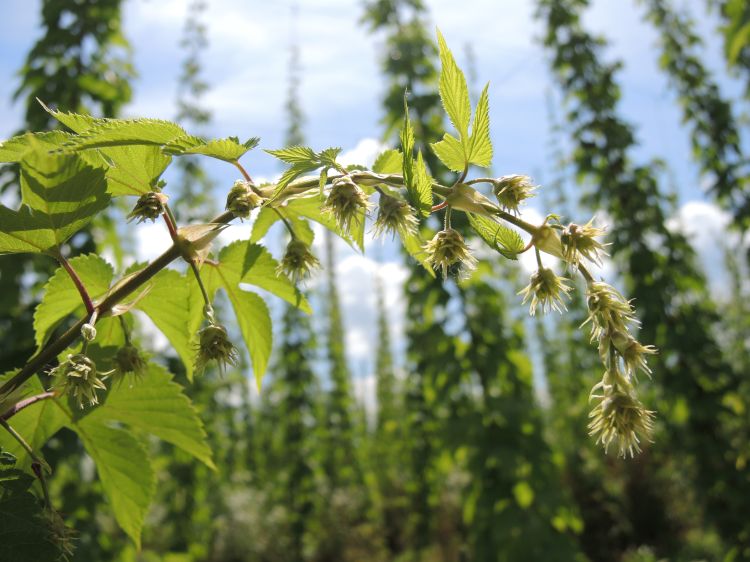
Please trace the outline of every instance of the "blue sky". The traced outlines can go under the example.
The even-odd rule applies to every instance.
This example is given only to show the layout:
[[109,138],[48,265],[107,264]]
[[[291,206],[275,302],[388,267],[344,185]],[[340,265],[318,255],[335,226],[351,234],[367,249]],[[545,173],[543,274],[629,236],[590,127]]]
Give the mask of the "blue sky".
[[[551,175],[548,98],[551,94],[561,119],[560,100],[550,76],[540,42],[541,28],[532,18],[533,2],[526,0],[427,0],[432,25],[439,26],[462,65],[468,43],[475,54],[478,88],[489,80],[495,174],[528,173],[542,183]],[[303,70],[300,95],[307,118],[305,133],[312,147],[342,146],[354,160],[373,158],[380,134],[382,84],[379,63],[383,36],[370,34],[358,23],[363,11],[360,0],[300,1],[296,30]],[[285,122],[283,103],[286,91],[288,47],[291,33],[291,1],[210,0],[205,16],[210,46],[203,60],[205,77],[211,86],[204,103],[214,112],[210,135],[260,136],[265,149],[281,146]],[[726,228],[726,216],[703,198],[697,166],[692,161],[688,133],[680,123],[680,112],[664,75],[658,70],[656,35],[643,18],[644,8],[636,1],[597,0],[585,16],[587,28],[605,35],[610,41],[607,57],[625,62],[619,78],[623,93],[621,113],[637,127],[637,159],[662,158],[668,163],[680,200],[678,216],[703,227],[696,244],[706,253]],[[187,0],[124,0],[124,31],[133,46],[138,77],[126,115],[172,119],[175,113],[176,80],[182,55],[179,46]],[[342,249],[339,270],[350,329],[349,353],[356,370],[368,373],[373,322],[372,275],[382,263],[390,308],[394,311],[394,328],[397,337],[402,323],[395,318],[404,309],[399,289],[405,271],[388,244],[362,257]],[[8,136],[21,125],[21,106],[10,102],[25,54],[39,35],[39,0],[4,0],[4,17],[0,24],[0,138]],[[695,16],[707,41],[704,60],[722,77],[720,83],[725,94],[736,99],[742,87],[725,75],[715,18],[705,12],[704,0],[676,2]],[[253,176],[269,178],[278,173],[278,164],[258,149],[244,159]],[[236,176],[230,167],[211,164],[210,172],[220,184],[229,186]],[[161,232],[145,226],[137,236],[146,255]],[[241,238],[246,230],[237,229],[229,236]]]

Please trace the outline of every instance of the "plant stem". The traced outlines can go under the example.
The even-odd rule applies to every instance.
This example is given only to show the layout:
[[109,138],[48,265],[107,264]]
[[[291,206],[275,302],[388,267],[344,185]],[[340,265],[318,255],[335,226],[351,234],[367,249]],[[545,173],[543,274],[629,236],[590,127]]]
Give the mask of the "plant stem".
[[67,260],[58,249],[54,251],[54,256],[68,274],[79,293],[89,315],[93,313],[95,309],[93,302],[80,278]]
[[0,424],[22,447],[28,454],[32,461],[32,466],[33,470],[41,484],[46,508],[51,506],[49,494],[44,475],[44,468],[47,466],[45,461],[44,461],[36,455],[31,447],[20,434],[15,431],[7,422],[4,418],[0,418]]
[[[144,268],[114,288],[95,308],[100,316],[105,316],[116,305],[172,262],[181,257],[181,251],[174,243],[171,247]],[[31,358],[21,370],[0,388],[0,395],[6,394],[18,388],[26,381],[75,341],[80,335],[81,326],[89,319],[87,315],[70,328],[57,339],[51,342],[37,354]],[[228,223],[235,218],[234,214],[228,211],[214,218],[211,222],[224,224]]]
[[32,396],[20,401],[7,411],[0,416],[0,420],[6,421],[19,412],[29,406],[37,402],[56,396],[56,392],[46,392]]

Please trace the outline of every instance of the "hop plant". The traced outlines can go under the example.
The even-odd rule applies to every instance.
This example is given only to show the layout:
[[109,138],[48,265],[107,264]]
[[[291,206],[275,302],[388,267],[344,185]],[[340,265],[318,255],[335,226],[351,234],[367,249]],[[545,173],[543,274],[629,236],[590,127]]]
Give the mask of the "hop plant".
[[590,420],[589,427],[590,435],[596,438],[598,444],[602,444],[607,452],[612,445],[616,448],[619,456],[632,456],[641,451],[640,446],[641,439],[649,439],[653,429],[653,412],[646,409],[637,397],[631,384],[620,376],[606,372],[602,381],[592,389],[591,399],[599,401],[589,415]]
[[392,235],[398,234],[403,237],[414,235],[417,231],[418,221],[411,207],[407,202],[386,194],[382,194],[379,201],[378,214],[374,226],[374,230],[375,236],[379,236],[386,232]]
[[628,332],[616,331],[608,334],[602,335],[600,339],[600,354],[604,362],[611,352],[610,347],[614,347],[621,359],[626,373],[631,376],[635,376],[639,370],[650,376],[652,372],[647,362],[647,356],[657,354],[655,346],[642,344]]
[[314,255],[307,244],[297,239],[292,239],[287,245],[286,249],[277,269],[277,274],[282,275],[286,275],[296,282],[309,276],[312,270],[320,267],[320,262]]
[[248,218],[251,211],[262,204],[263,199],[254,189],[254,185],[250,182],[243,180],[236,180],[227,197],[226,204],[226,209],[230,211],[236,216],[241,219]]
[[562,297],[567,297],[572,288],[565,284],[566,279],[555,274],[553,270],[542,267],[531,276],[530,283],[522,290],[518,294],[523,296],[522,304],[526,304],[530,299],[530,315],[534,316],[537,308],[540,304],[544,313],[554,310],[560,312],[567,310]]
[[222,325],[211,323],[199,332],[198,354],[196,359],[195,368],[196,372],[203,372],[210,361],[215,361],[217,364],[222,375],[227,365],[236,366],[239,360],[239,352],[229,339],[226,329]]
[[158,192],[152,191],[142,195],[138,200],[132,210],[127,217],[128,221],[136,220],[137,224],[148,220],[154,221],[165,212],[164,205],[168,202],[168,198],[165,194]]
[[358,224],[362,220],[361,211],[367,211],[369,204],[367,195],[348,175],[337,179],[333,182],[324,206],[324,211],[332,215],[340,227],[345,232],[350,232],[352,224]]
[[477,263],[463,237],[459,232],[451,228],[446,228],[435,235],[424,247],[427,257],[427,262],[436,270],[440,270],[444,278],[447,277],[448,269],[454,265],[460,263],[462,267],[462,273],[466,274],[474,269]]
[[582,257],[596,264],[601,264],[602,260],[602,255],[608,255],[605,250],[605,245],[598,241],[597,238],[604,235],[605,229],[593,226],[593,218],[585,225],[570,224],[564,229],[560,237],[562,246],[562,251],[563,259],[574,268],[578,267]]
[[147,362],[142,355],[137,347],[128,342],[123,346],[119,348],[114,358],[114,369],[113,376],[118,383],[121,383],[127,375],[131,375],[138,380],[143,377],[147,368]]
[[83,409],[87,405],[94,405],[98,404],[97,390],[107,390],[103,380],[109,373],[98,373],[95,362],[84,354],[80,353],[75,355],[69,354],[66,360],[51,370],[50,374],[56,381],[54,387],[61,393],[71,396],[78,404],[79,408]]
[[592,341],[598,341],[603,334],[610,332],[627,332],[628,323],[637,323],[634,311],[630,303],[615,289],[609,284],[602,282],[589,282],[587,293],[587,303],[589,311],[589,316],[583,324],[592,323]]
[[492,181],[493,193],[502,207],[508,211],[517,215],[520,214],[519,207],[525,200],[534,196],[534,192],[537,188],[533,184],[530,177],[523,175],[512,174],[503,176]]

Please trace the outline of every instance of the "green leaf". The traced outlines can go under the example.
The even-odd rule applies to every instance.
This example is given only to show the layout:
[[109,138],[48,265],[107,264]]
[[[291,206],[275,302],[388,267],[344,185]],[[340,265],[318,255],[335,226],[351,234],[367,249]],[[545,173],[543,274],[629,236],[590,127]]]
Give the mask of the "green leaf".
[[256,243],[260,241],[267,233],[270,228],[283,217],[290,223],[297,239],[305,243],[306,245],[311,246],[314,239],[314,232],[307,221],[294,213],[289,211],[286,206],[280,207],[263,207],[257,217],[254,223],[249,242]]
[[196,322],[191,306],[191,290],[187,278],[174,270],[164,268],[151,279],[149,292],[135,304],[136,308],[147,314],[157,327],[167,338],[176,352],[182,360],[185,366],[188,379],[192,381],[196,352],[194,338],[202,317],[202,311],[198,314]]
[[140,549],[140,537],[144,520],[155,491],[155,475],[143,444],[126,430],[107,426],[103,422],[90,414],[69,425],[80,436],[87,452],[94,460],[101,483],[119,525]]
[[107,190],[112,196],[141,195],[153,190],[159,178],[171,162],[171,157],[164,154],[159,147],[146,145],[133,145],[101,149],[101,154],[110,166],[107,170]]
[[471,107],[467,83],[464,75],[458,66],[439,29],[437,32],[441,70],[439,82],[439,93],[447,114],[458,132],[460,140],[464,143],[468,142],[468,129],[471,116]]
[[458,172],[463,172],[467,164],[465,153],[460,141],[448,133],[445,133],[442,141],[430,144],[437,157],[451,170]]
[[172,380],[172,376],[165,368],[150,362],[146,375],[132,385],[124,384],[114,385],[108,394],[105,403],[100,407],[93,410],[87,417],[101,422],[116,421],[153,435],[180,448],[213,469],[216,469],[203,425],[191,401],[183,392],[182,386]]
[[332,147],[322,150],[318,155],[318,159],[321,164],[325,166],[331,167],[335,167],[337,163],[336,159],[343,149],[339,147]]
[[[98,151],[99,159],[107,164],[107,175],[108,191],[112,196],[129,195],[141,195],[152,190],[154,185],[171,161],[171,157],[164,154],[159,146],[137,145],[114,147]],[[94,118],[90,116],[51,110],[45,104],[38,100],[41,105],[48,113],[74,132],[81,133],[90,129],[95,126],[104,126],[112,120]],[[68,142],[75,142],[67,133],[64,139]],[[56,144],[58,149],[65,143],[61,141]],[[83,155],[98,154],[93,152],[82,152]]]
[[163,151],[167,154],[176,155],[198,154],[211,157],[228,162],[237,162],[244,154],[258,145],[260,139],[256,137],[250,139],[244,143],[240,143],[236,137],[231,137],[222,139],[206,140],[196,136],[187,135],[178,138],[170,142],[163,147]]
[[30,490],[36,478],[14,467],[15,461],[14,456],[0,449],[0,543],[2,550],[0,558],[6,561],[35,561],[58,560],[61,553],[56,544],[52,542],[49,529],[41,503]]
[[409,117],[409,112],[406,95],[404,97],[404,123],[401,132],[400,137],[402,148],[402,172],[406,188],[409,195],[410,201],[415,207],[418,206],[418,198],[413,186],[413,155],[415,139],[413,129]]
[[33,151],[25,154],[21,168],[22,196],[26,205],[17,212],[0,205],[0,253],[43,252],[59,246],[89,222],[96,213],[106,208],[110,198],[105,192],[104,170],[91,167],[81,159],[71,155],[54,155]]
[[[45,285],[44,296],[34,312],[34,325],[36,346],[41,347],[48,338],[52,331],[63,319],[79,310],[83,313],[84,309],[81,297],[67,272],[61,267],[54,274]],[[94,254],[74,257],[69,260],[69,264],[81,280],[90,296],[95,300],[108,291],[113,275],[113,268],[105,260]]]
[[517,259],[517,255],[522,251],[525,245],[519,233],[514,230],[486,217],[472,213],[466,213],[472,228],[489,246],[509,259]]
[[396,149],[387,149],[378,156],[373,165],[372,170],[377,173],[384,174],[394,174],[402,172],[403,160],[401,152]]
[[79,114],[54,110],[50,108],[37,98],[37,100],[44,110],[61,123],[76,133],[80,133],[91,128],[96,125],[103,125],[109,120],[105,119],[99,119],[89,115]]
[[423,250],[424,242],[420,236],[415,234],[405,237],[401,237],[402,242],[407,253],[420,263],[433,278],[437,277],[434,269],[427,260],[428,254]]
[[469,162],[482,167],[489,167],[492,161],[493,151],[490,135],[489,104],[488,93],[489,83],[484,87],[477,105],[469,143]]
[[267,205],[275,201],[288,185],[301,175],[315,170],[320,167],[318,163],[298,163],[293,165],[284,172],[279,179],[276,185],[276,188],[266,204]]
[[[279,208],[286,216],[297,217],[304,217],[314,221],[320,224],[340,237],[354,248],[356,244],[359,249],[362,249],[364,231],[364,220],[352,225],[352,232],[348,233],[341,230],[338,224],[330,214],[321,210],[325,203],[325,198],[316,193],[315,195],[291,199]],[[294,223],[295,227],[295,233],[299,235],[296,228],[297,223]]]
[[266,150],[264,151],[288,164],[298,164],[317,165],[319,162],[318,155],[310,147],[302,146],[293,146],[287,148],[276,150]]
[[157,145],[161,146],[188,134],[178,125],[168,121],[152,119],[134,119],[130,120],[108,119],[97,122],[91,127],[82,132],[69,143],[66,148],[73,151],[96,148],[104,148],[116,146],[135,145]]
[[414,179],[414,189],[416,193],[417,211],[421,217],[426,217],[430,214],[433,200],[432,193],[432,179],[428,173],[421,151],[420,151],[417,158]]
[[48,152],[60,149],[64,143],[69,142],[73,135],[62,131],[48,131],[36,133],[25,133],[4,141],[0,145],[0,162],[7,163],[19,163],[30,150],[38,150],[42,152]]
[[262,246],[248,243],[244,241],[237,241],[224,248],[220,254],[218,262],[206,262],[200,274],[210,297],[220,288],[226,292],[231,303],[252,362],[254,373],[259,389],[270,357],[272,342],[271,319],[266,303],[257,295],[240,288],[240,283],[246,282],[254,284],[270,291],[301,307],[306,306],[306,301],[286,279],[275,276],[276,263]]
[[249,241],[253,243],[259,242],[267,233],[272,226],[281,218],[274,208],[270,207],[263,207],[254,221]]

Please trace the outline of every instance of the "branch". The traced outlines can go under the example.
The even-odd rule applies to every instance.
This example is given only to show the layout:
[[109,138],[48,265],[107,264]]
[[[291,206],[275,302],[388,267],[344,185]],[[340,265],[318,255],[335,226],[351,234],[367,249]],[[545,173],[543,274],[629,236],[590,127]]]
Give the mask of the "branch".
[[57,396],[55,392],[46,392],[32,396],[18,402],[10,409],[0,416],[0,420],[6,421],[19,412],[29,406],[37,402]]
[[65,269],[79,293],[87,310],[88,316],[93,313],[95,308],[92,300],[82,281],[68,261],[62,254],[58,248],[53,253],[53,255],[61,265]]
[[[74,342],[80,335],[80,328],[87,322],[89,314],[70,328],[57,339],[51,342],[37,354],[31,358],[23,368],[0,388],[0,396],[14,391]],[[100,317],[104,316],[111,311],[113,307],[145,283],[172,262],[181,257],[181,251],[175,243],[170,248],[143,269],[115,287],[95,309]],[[234,214],[230,212],[225,212],[214,218],[211,222],[226,224],[235,218]]]

